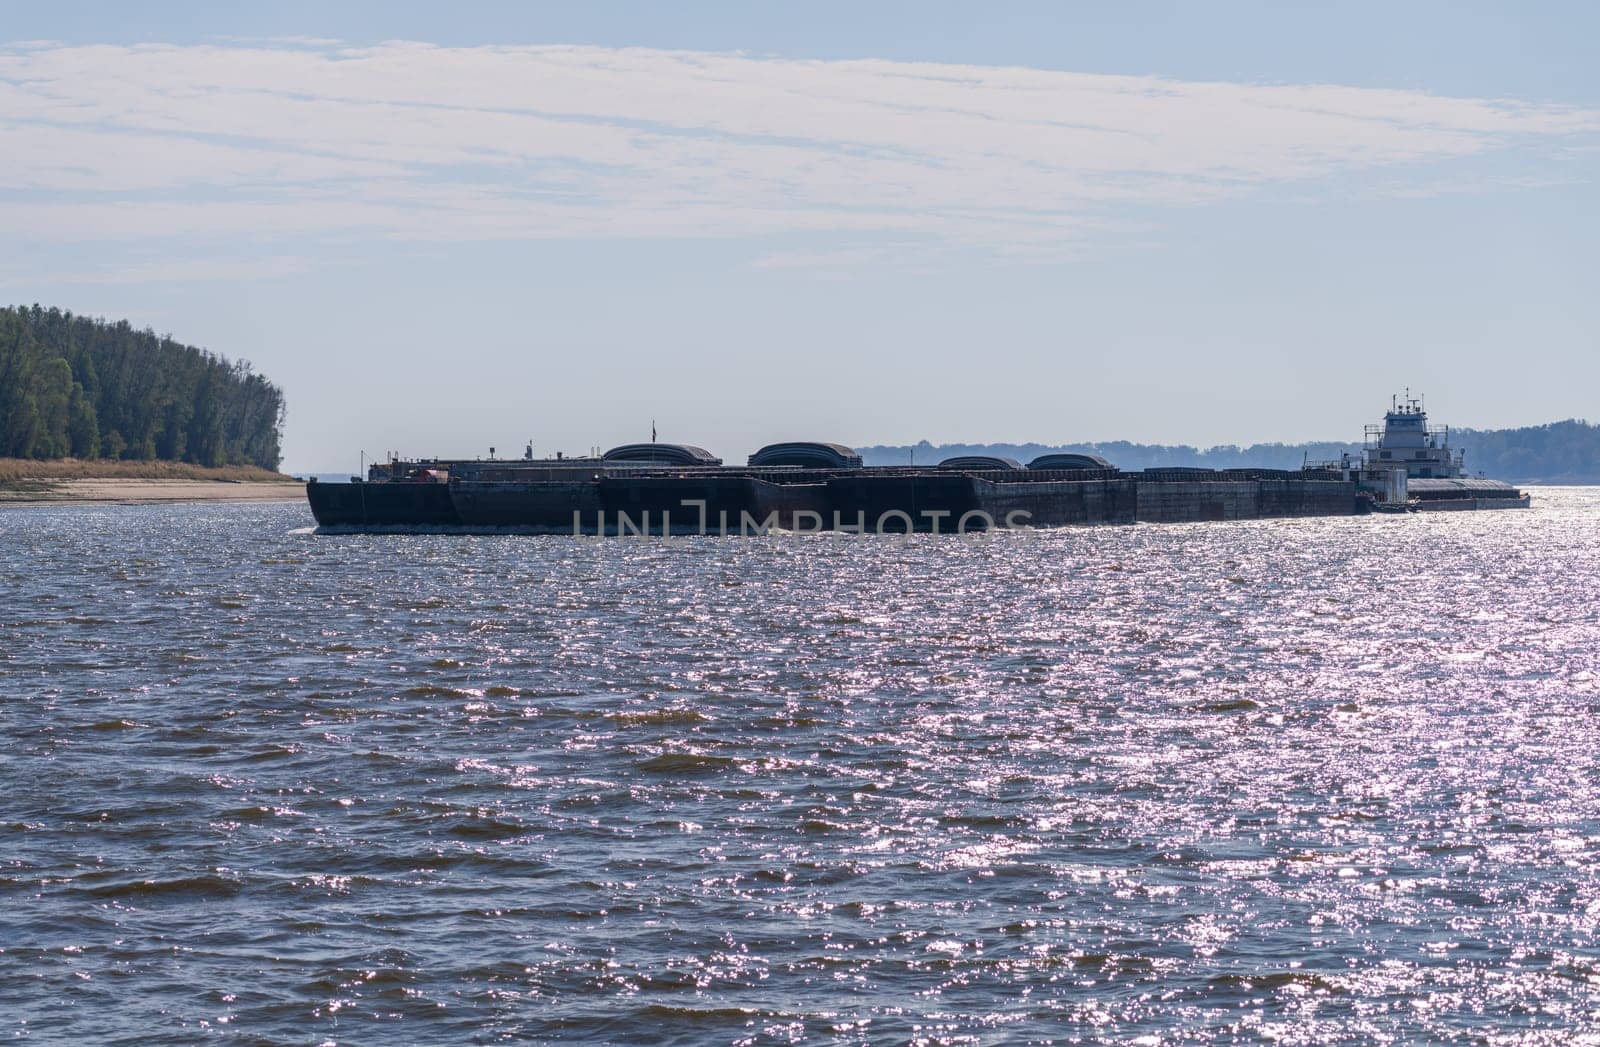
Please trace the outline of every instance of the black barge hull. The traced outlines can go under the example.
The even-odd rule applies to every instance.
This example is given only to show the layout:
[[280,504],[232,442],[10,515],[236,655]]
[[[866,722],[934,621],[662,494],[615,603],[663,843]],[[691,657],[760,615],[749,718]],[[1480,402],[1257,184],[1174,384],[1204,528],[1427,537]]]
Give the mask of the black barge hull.
[[453,480],[445,482],[309,483],[307,497],[318,524],[329,531],[457,530],[576,534],[750,534],[768,531],[962,532],[1000,528],[1256,519],[1278,517],[1352,515],[1369,510],[1370,502],[1353,483],[1316,474],[1216,474],[1206,478],[1127,475],[1112,470],[1082,471],[1023,470],[1006,473],[962,473],[890,468],[781,473],[726,469],[682,473],[587,474],[563,479],[549,472],[539,479]]
[[307,484],[307,497],[314,516],[320,527],[358,529],[437,527],[458,527],[462,525],[449,485],[438,483],[366,483],[362,482],[328,483],[313,481]]

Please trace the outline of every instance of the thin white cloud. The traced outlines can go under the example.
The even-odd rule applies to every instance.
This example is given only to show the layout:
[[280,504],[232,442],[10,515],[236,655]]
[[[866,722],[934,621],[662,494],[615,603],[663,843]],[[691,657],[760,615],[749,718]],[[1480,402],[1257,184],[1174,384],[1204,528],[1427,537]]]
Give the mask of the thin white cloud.
[[273,256],[258,258],[179,258],[123,264],[105,264],[55,272],[14,269],[0,274],[16,280],[27,279],[35,284],[56,285],[91,285],[191,283],[217,281],[231,282],[267,280],[311,272],[315,267],[311,259],[292,257]]
[[[461,240],[555,237],[694,237],[826,232],[937,242],[1022,257],[1050,257],[1133,206],[1193,204],[1353,172],[1383,169],[1390,184],[1407,165],[1457,162],[1504,151],[1588,147],[1600,131],[1600,112],[1566,107],[1339,86],[1238,84],[875,60],[808,61],[723,54],[566,46],[450,48],[405,42],[355,50],[309,40],[265,45],[88,47],[30,44],[0,48],[0,230],[53,242],[211,236],[302,240],[336,236]],[[1448,183],[1433,169],[1420,185]]]

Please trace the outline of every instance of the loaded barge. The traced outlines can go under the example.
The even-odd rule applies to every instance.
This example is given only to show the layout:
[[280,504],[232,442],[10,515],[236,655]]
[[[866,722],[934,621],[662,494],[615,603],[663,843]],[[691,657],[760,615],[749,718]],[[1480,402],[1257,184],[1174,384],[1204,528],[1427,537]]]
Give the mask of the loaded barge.
[[958,533],[999,528],[1212,521],[1359,514],[1377,511],[1526,507],[1528,496],[1502,483],[1465,477],[1461,454],[1448,448],[1447,433],[1429,429],[1418,402],[1396,403],[1361,455],[1293,470],[1150,469],[1128,473],[1095,455],[1047,454],[1026,463],[984,455],[952,458],[933,466],[867,467],[852,449],[833,443],[801,442],[768,445],[733,467],[698,446],[650,442],[625,445],[592,457],[533,459],[531,448],[521,460],[388,460],[347,483],[309,482],[307,497],[319,527],[331,531],[508,531],[573,534],[752,534],[775,530],[793,531]]

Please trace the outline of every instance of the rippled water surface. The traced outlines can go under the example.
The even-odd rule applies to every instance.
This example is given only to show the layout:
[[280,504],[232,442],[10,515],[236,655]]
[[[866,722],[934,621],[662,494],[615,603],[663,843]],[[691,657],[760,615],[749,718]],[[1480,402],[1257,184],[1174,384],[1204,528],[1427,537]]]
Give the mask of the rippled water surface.
[[1562,1042],[1595,1028],[1600,971],[1600,490],[1544,489],[1528,512],[1087,529],[991,536],[605,540],[564,537],[316,536],[301,505],[0,509],[0,1029],[38,1042],[463,1043],[564,1040],[701,1043],[821,1041]]

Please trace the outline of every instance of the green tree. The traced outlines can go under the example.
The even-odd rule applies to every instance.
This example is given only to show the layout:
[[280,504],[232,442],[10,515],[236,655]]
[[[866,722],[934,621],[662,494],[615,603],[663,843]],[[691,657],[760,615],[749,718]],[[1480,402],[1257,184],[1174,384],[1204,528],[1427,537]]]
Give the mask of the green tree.
[[0,309],[0,455],[18,457],[96,456],[277,467],[284,413],[282,393],[249,366],[121,321],[110,323],[36,305]]
[[84,459],[99,457],[100,439],[95,407],[82,385],[75,382],[72,389],[69,426],[70,452],[73,457]]

